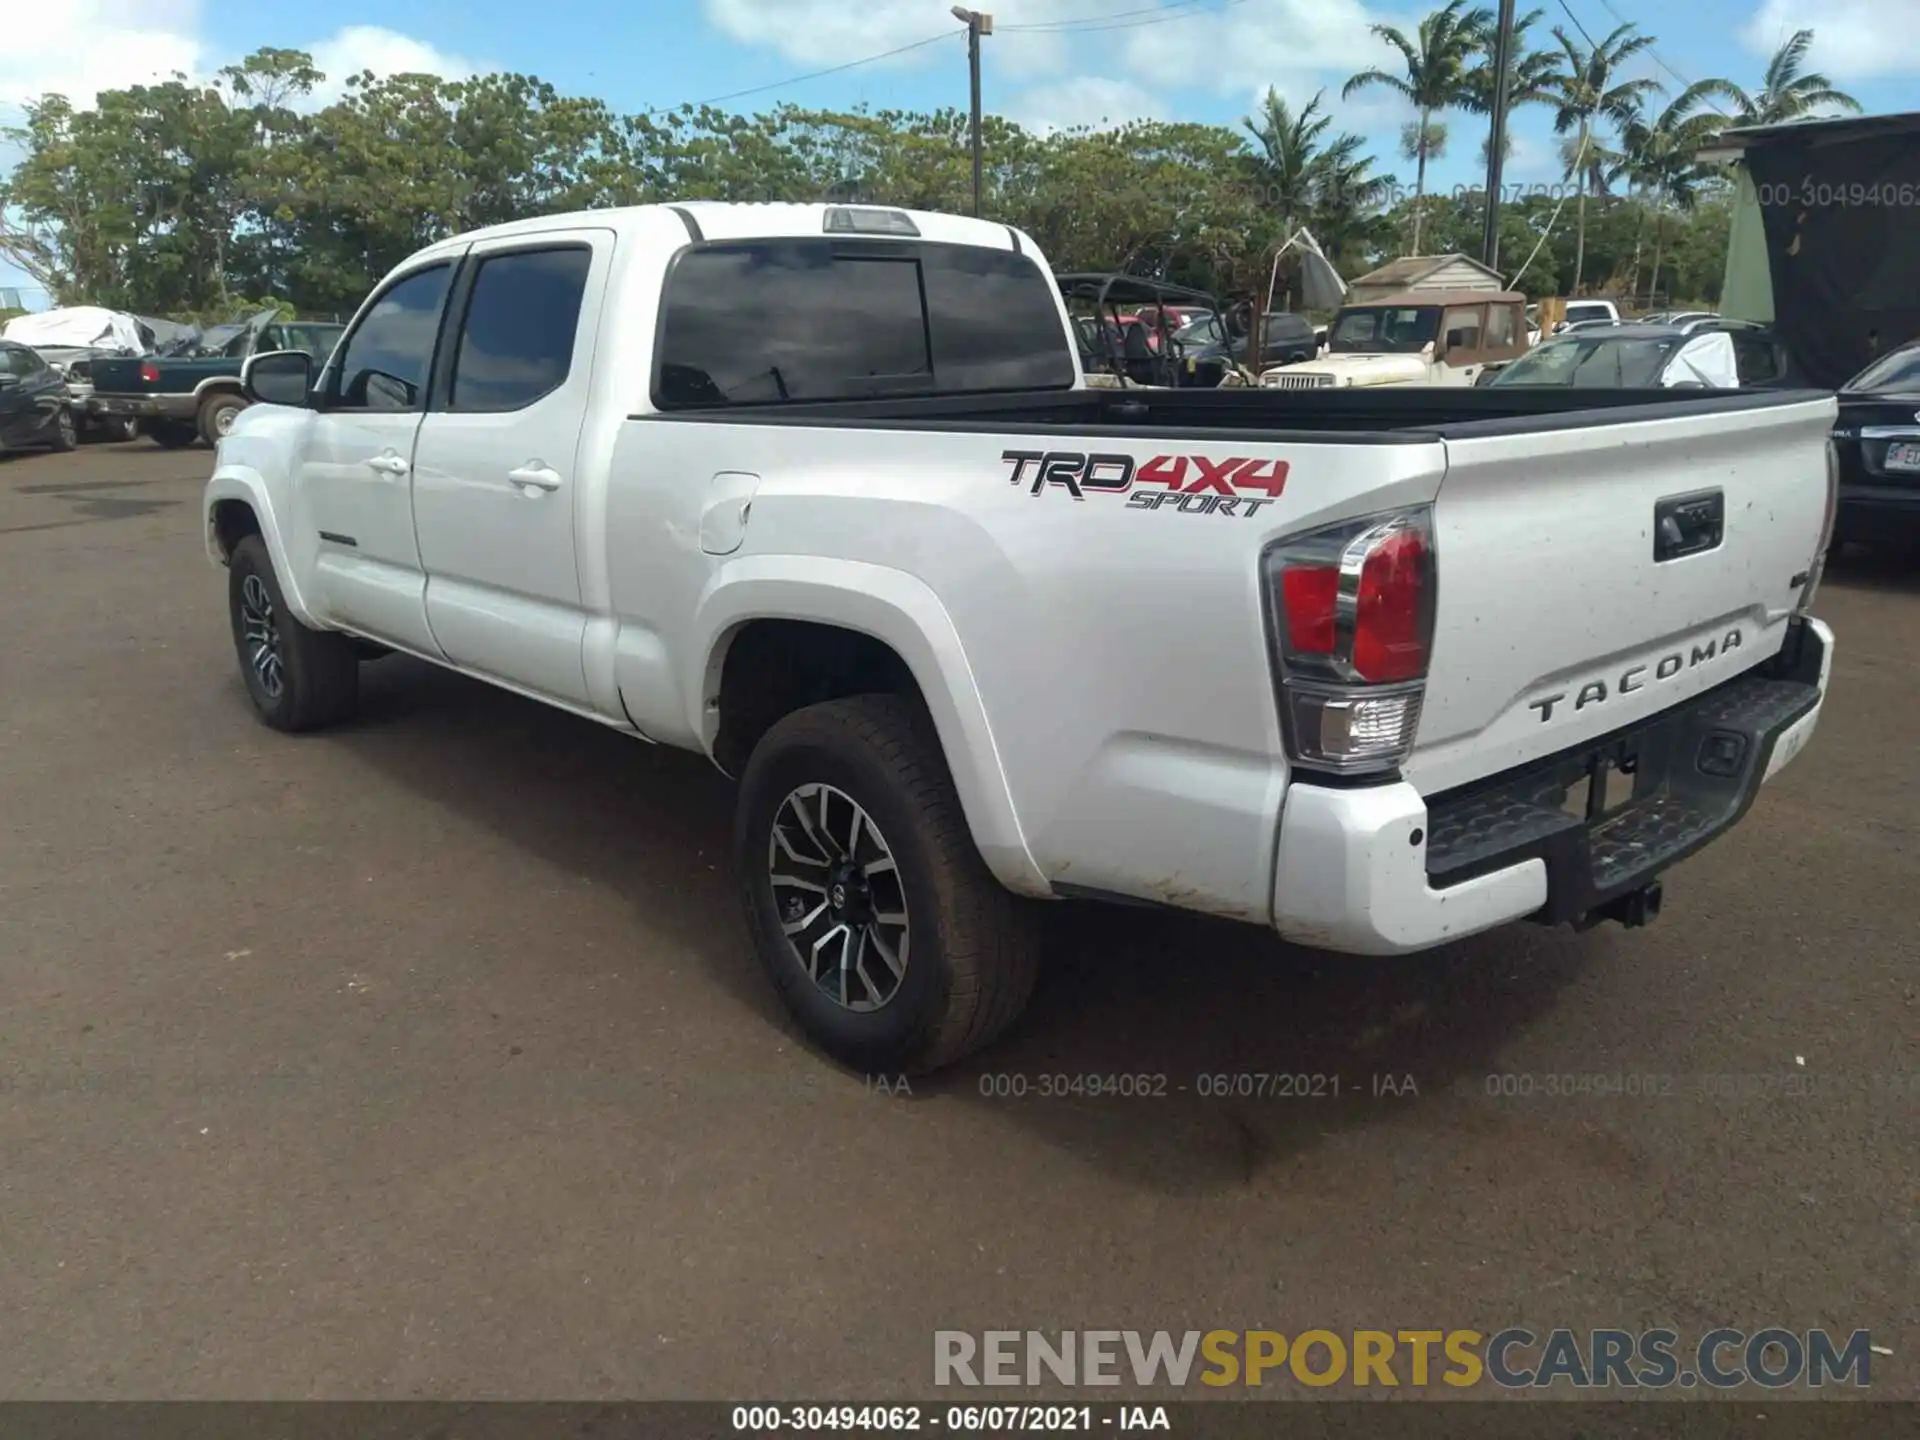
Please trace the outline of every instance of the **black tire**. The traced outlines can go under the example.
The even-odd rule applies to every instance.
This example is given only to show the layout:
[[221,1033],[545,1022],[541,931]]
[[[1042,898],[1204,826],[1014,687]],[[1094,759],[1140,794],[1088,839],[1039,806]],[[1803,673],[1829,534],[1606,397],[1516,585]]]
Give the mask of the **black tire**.
[[134,417],[90,416],[86,428],[86,438],[96,443],[124,443],[138,439],[140,435],[139,421]]
[[210,447],[216,447],[231,426],[233,418],[248,406],[246,400],[238,394],[223,391],[208,395],[199,408],[196,427],[200,439]]
[[[785,1003],[811,1039],[839,1061],[871,1074],[922,1073],[940,1068],[991,1042],[1017,1018],[1030,996],[1037,969],[1039,934],[1032,906],[999,885],[974,845],[933,727],[922,706],[895,695],[864,695],[808,707],[784,718],[762,739],[750,757],[740,788],[735,825],[735,863],[757,952]],[[873,879],[868,915],[900,904],[907,934],[893,939],[906,956],[891,994],[863,1013],[845,1005],[811,975],[785,932],[769,859],[777,820],[803,788],[822,786],[839,793],[824,803],[864,811],[873,854],[890,852],[896,881],[883,873]],[[805,906],[807,892],[788,889],[786,904]],[[823,975],[847,970],[844,951],[839,965],[823,965]],[[814,853],[831,858],[835,844],[814,846]],[[822,924],[833,924],[838,913],[829,910]]]
[[[229,560],[229,610],[236,652],[248,693],[260,718],[269,726],[289,733],[316,729],[349,716],[358,704],[358,654],[349,636],[306,628],[288,611],[264,541],[257,535],[244,537],[234,549]],[[259,662],[261,642],[256,628],[264,607],[267,642],[276,660],[272,664]],[[264,589],[264,597],[249,588],[252,581]]]
[[196,443],[199,438],[198,430],[192,422],[168,420],[153,421],[148,432],[156,443],[164,448],[173,449],[186,448]]
[[78,444],[78,432],[76,420],[70,407],[62,406],[57,413],[53,430],[49,442],[52,450],[61,453],[74,451]]

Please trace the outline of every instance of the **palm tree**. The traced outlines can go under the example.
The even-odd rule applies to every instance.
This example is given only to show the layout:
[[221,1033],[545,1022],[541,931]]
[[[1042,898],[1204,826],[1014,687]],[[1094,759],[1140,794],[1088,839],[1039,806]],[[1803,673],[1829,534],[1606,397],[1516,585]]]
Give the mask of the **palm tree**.
[[1650,296],[1658,291],[1658,278],[1664,256],[1666,218],[1670,208],[1684,212],[1693,208],[1699,184],[1707,172],[1696,156],[1725,122],[1723,116],[1699,113],[1722,82],[1707,80],[1691,85],[1654,117],[1637,116],[1622,129],[1625,171],[1653,211],[1655,234],[1653,266],[1647,289]]
[[[1554,49],[1536,50],[1527,48],[1527,32],[1545,13],[1537,8],[1516,19],[1511,40],[1508,92],[1509,113],[1523,105],[1553,102],[1561,91],[1563,77],[1560,54]],[[1496,81],[1494,59],[1496,36],[1490,29],[1485,41],[1483,62],[1468,74],[1473,97],[1469,109],[1480,114],[1492,113]],[[1479,148],[1483,166],[1489,157],[1490,136]],[[1506,136],[1507,152],[1502,159],[1510,158],[1513,141],[1511,131]]]
[[1635,25],[1626,22],[1590,49],[1570,36],[1561,26],[1553,29],[1565,58],[1565,71],[1559,77],[1554,126],[1556,133],[1573,137],[1562,151],[1566,162],[1565,177],[1577,183],[1576,256],[1571,294],[1578,294],[1584,272],[1587,195],[1592,188],[1602,193],[1620,162],[1618,152],[1608,152],[1594,131],[1603,120],[1621,128],[1633,121],[1644,98],[1665,92],[1654,79],[1617,80],[1624,63],[1653,45],[1653,37],[1638,33]]
[[1372,86],[1383,86],[1403,97],[1418,110],[1418,121],[1406,131],[1407,156],[1417,162],[1412,253],[1420,252],[1425,173],[1428,161],[1443,151],[1446,137],[1444,125],[1436,126],[1435,116],[1453,107],[1471,108],[1474,99],[1469,64],[1482,50],[1493,20],[1484,8],[1466,9],[1467,0],[1448,0],[1444,7],[1420,20],[1414,39],[1395,27],[1375,22],[1370,28],[1373,35],[1398,51],[1405,69],[1401,75],[1374,68],[1353,76],[1342,89],[1343,99]]
[[1374,160],[1364,153],[1363,137],[1345,132],[1329,135],[1333,120],[1322,111],[1322,91],[1296,113],[1282,96],[1269,88],[1260,115],[1242,122],[1258,144],[1250,162],[1264,197],[1280,219],[1283,232],[1289,236],[1303,224],[1308,226],[1331,259],[1370,223],[1371,215],[1385,197],[1389,181],[1370,173]]
[[1701,82],[1711,88],[1708,93],[1728,100],[1737,107],[1739,123],[1746,125],[1765,125],[1783,123],[1806,118],[1816,111],[1831,108],[1859,114],[1863,108],[1854,96],[1836,89],[1826,75],[1803,70],[1815,33],[1811,28],[1796,31],[1772,56],[1758,94],[1753,96],[1728,80]]
[[1296,113],[1282,96],[1270,88],[1265,95],[1261,115],[1244,119],[1244,126],[1259,144],[1252,163],[1265,197],[1289,234],[1308,218],[1322,202],[1335,146],[1349,156],[1362,143],[1357,135],[1336,136],[1330,146],[1325,138],[1333,120],[1322,111],[1322,91]]

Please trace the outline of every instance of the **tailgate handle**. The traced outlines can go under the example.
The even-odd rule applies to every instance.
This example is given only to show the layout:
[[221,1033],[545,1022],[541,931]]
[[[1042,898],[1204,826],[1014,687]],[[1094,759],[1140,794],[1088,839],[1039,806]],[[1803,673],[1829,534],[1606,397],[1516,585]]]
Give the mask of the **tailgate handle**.
[[1667,498],[1657,502],[1654,511],[1654,561],[1658,563],[1713,550],[1723,542],[1725,523],[1724,493],[1720,489]]

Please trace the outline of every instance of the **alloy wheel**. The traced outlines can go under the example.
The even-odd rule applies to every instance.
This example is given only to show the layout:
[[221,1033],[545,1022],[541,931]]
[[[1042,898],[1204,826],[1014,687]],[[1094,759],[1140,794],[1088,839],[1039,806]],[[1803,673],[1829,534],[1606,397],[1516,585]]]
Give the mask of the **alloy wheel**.
[[827,784],[805,784],[793,790],[776,810],[768,851],[769,878],[780,923],[795,960],[814,985],[836,1003],[859,1014],[880,1010],[898,994],[909,959],[909,923],[903,886],[893,852],[871,817],[845,793]]
[[264,692],[270,699],[277,699],[283,693],[284,677],[281,644],[274,605],[263,579],[257,574],[248,574],[242,585],[241,612],[245,660],[257,677]]

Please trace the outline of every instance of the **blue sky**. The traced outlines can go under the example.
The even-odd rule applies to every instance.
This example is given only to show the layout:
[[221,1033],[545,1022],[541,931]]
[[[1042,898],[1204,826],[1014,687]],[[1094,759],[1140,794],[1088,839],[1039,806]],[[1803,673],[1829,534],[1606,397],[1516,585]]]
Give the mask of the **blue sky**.
[[[942,0],[575,0],[529,10],[523,0],[417,0],[404,8],[365,0],[335,0],[323,7],[216,5],[210,0],[68,0],[60,6],[32,6],[9,22],[9,43],[0,53],[0,123],[18,120],[20,102],[46,88],[79,96],[177,70],[200,76],[261,45],[308,49],[335,78],[355,70],[522,70],[629,111],[707,100],[760,86],[777,87],[727,103],[754,110],[786,100],[810,106],[964,107],[967,97],[964,33]],[[985,105],[1034,126],[1113,123],[1138,116],[1235,124],[1271,85],[1298,105],[1323,88],[1340,124],[1367,135],[1389,171],[1410,182],[1412,167],[1395,153],[1403,113],[1385,93],[1341,103],[1337,90],[1347,74],[1395,58],[1367,29],[1375,21],[1412,27],[1424,7],[1404,0],[972,0],[995,14],[996,32],[983,43]],[[1769,50],[1798,27],[1816,30],[1815,64],[1877,112],[1920,108],[1920,0],[1536,0],[1548,10],[1538,29],[1577,23],[1597,37],[1627,20],[1658,36],[1658,59],[1642,69],[1670,87],[1714,73],[1755,89]],[[1510,182],[1551,183],[1559,173],[1550,128],[1539,112],[1519,115]],[[1431,179],[1442,188],[1473,182],[1480,138],[1473,121],[1455,116],[1452,148]],[[805,81],[796,77],[929,40],[903,54]],[[0,287],[23,283],[0,262]]]

